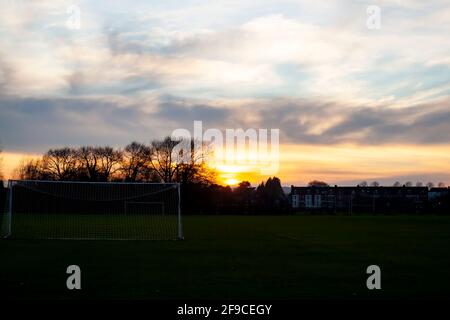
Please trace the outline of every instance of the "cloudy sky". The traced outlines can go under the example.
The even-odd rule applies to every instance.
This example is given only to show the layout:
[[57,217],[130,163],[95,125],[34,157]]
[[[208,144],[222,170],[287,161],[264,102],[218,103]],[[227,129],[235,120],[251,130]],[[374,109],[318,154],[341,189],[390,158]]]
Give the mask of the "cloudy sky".
[[[130,1],[0,0],[0,139],[7,176],[21,157],[43,153],[50,147],[106,144],[121,147],[133,140],[145,142],[170,134],[176,128],[192,129],[194,120],[202,120],[205,128],[280,128],[281,158],[279,175],[284,184],[304,184],[315,178],[341,184],[373,179],[389,185],[394,181],[450,182],[450,2],[445,0],[339,0],[333,1],[301,0]],[[374,27],[375,18],[373,5],[380,9],[379,28]],[[254,182],[262,177],[252,176]]]

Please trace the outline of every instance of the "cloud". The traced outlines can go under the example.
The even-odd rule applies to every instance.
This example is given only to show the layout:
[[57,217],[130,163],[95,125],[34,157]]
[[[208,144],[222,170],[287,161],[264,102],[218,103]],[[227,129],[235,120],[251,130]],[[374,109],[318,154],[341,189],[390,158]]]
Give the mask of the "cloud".
[[[75,32],[65,27],[68,3],[64,1],[22,1],[19,7],[6,6],[0,15],[0,32],[3,40],[0,47],[3,63],[14,72],[2,89],[7,93],[24,97],[51,95],[97,96],[102,95],[138,95],[158,93],[193,98],[252,98],[267,97],[332,99],[351,104],[375,104],[391,98],[391,106],[406,107],[446,96],[450,90],[445,82],[435,83],[436,78],[443,78],[436,69],[446,65],[445,73],[449,76],[448,57],[450,45],[446,40],[450,26],[445,18],[450,12],[450,5],[440,1],[421,2],[415,1],[384,1],[379,3],[382,10],[382,30],[370,31],[365,26],[367,1],[341,1],[331,4],[319,4],[313,1],[298,2],[289,0],[277,1],[258,1],[220,1],[204,4],[193,1],[150,4],[139,1],[104,6],[83,1],[78,2],[82,12],[82,29]],[[418,43],[427,50],[415,50]]]
[[450,118],[449,99],[437,103],[408,108],[392,109],[365,107],[347,107],[331,102],[326,103],[303,100],[261,100],[236,102],[231,105],[204,100],[193,100],[168,96],[161,96],[150,100],[132,101],[119,99],[110,101],[94,98],[70,98],[36,99],[0,98],[0,135],[6,149],[15,151],[42,152],[53,146],[89,144],[110,144],[116,146],[122,146],[134,140],[146,141],[172,134],[172,130],[179,128],[193,129],[193,121],[202,120],[204,128],[218,128],[222,130],[228,128],[280,128],[281,143],[323,145],[349,144],[381,146],[391,144],[424,145],[439,144],[450,144]]
[[0,102],[0,136],[6,149],[11,151],[34,152],[42,152],[52,146],[77,145],[85,144],[92,145],[99,145],[110,144],[116,146],[124,145],[134,139],[150,140],[156,134],[153,123],[144,121],[148,118],[141,110],[134,108],[125,108],[117,104],[89,99],[7,99],[3,98]]
[[[287,101],[280,104],[275,101],[266,102],[262,107],[247,108],[252,112],[256,112],[261,120],[257,125],[262,128],[280,128],[282,136],[286,142],[295,143],[330,144],[352,143],[363,145],[406,144],[450,144],[450,99],[445,99],[439,102],[420,105],[415,107],[396,109],[383,106],[375,107],[367,107],[343,106],[337,103],[328,103],[309,101]],[[271,112],[274,108],[278,112]]]
[[[434,66],[438,64],[446,65],[450,46],[445,44],[449,27],[448,23],[436,28],[424,23],[433,17],[442,15],[435,12],[431,4],[423,14],[412,10],[418,6],[417,2],[405,2],[402,6],[413,11],[408,15],[398,15],[392,6],[385,7],[383,18],[385,22],[381,31],[377,33],[365,28],[364,4],[360,3],[357,7],[351,5],[348,13],[357,16],[359,25],[338,22],[325,24],[316,24],[279,14],[274,14],[253,18],[244,23],[216,30],[210,29],[173,30],[160,27],[151,27],[145,32],[120,32],[108,33],[110,50],[116,55],[149,56],[165,57],[160,60],[169,65],[182,60],[181,66],[167,81],[174,94],[191,94],[207,88],[211,96],[236,96],[245,97],[259,95],[263,92],[271,92],[273,97],[280,93],[280,89],[289,86],[288,96],[314,96],[337,99],[354,103],[376,103],[390,97],[394,98],[392,104],[408,106],[430,100],[429,89],[433,85],[434,97],[448,96],[449,89],[445,82],[435,83],[442,75]],[[290,65],[292,70],[297,70],[297,78],[289,77],[277,71],[284,65]],[[187,74],[195,78],[195,82],[183,83],[183,90],[176,83]],[[417,42],[428,50],[413,50]],[[439,11],[450,12],[450,7],[440,6]],[[422,82],[422,86],[417,88],[417,82],[411,83],[414,78]],[[399,88],[398,80],[409,85]],[[448,79],[450,72],[448,68],[443,71]],[[242,87],[243,82],[253,89],[249,91],[246,86]],[[167,76],[167,68],[160,73]],[[307,84],[303,81],[307,75]]]
[[398,143],[429,144],[450,143],[448,135],[450,132],[450,109],[448,108],[450,101],[447,100],[445,106],[440,110],[433,111],[421,116],[422,108],[429,108],[434,106],[422,105],[419,107],[403,109],[375,109],[359,108],[350,113],[343,121],[323,133],[323,137],[329,137],[330,141],[338,141],[344,137],[348,137],[349,140],[355,140],[360,143],[373,144]]
[[233,1],[204,3],[173,1],[158,4],[139,1],[109,4],[80,1],[83,28],[77,32],[65,28],[67,1],[24,1],[21,8],[5,7],[0,14],[0,133],[5,147],[20,151],[42,151],[51,146],[69,144],[104,144],[123,145],[134,139],[145,141],[168,134],[175,128],[191,128],[193,120],[203,120],[206,127],[229,128],[281,128],[282,140],[290,143],[333,144],[347,143],[380,145],[392,143],[417,144],[449,144],[450,43],[448,39],[450,5],[444,1],[381,1],[382,27],[379,31],[368,30],[365,26],[367,1],[341,1],[334,3],[311,1]]

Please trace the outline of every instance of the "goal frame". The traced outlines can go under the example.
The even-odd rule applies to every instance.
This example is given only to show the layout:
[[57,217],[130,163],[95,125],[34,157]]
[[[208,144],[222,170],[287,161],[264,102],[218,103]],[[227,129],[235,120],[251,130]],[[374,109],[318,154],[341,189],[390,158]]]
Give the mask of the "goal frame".
[[[4,221],[1,226],[0,233],[4,227],[5,233],[2,238],[5,239],[11,238],[12,234],[12,222],[13,202],[13,198],[14,182],[28,182],[47,183],[68,184],[103,184],[126,185],[164,185],[168,186],[172,185],[176,187],[177,191],[178,198],[177,209],[177,240],[184,240],[184,236],[182,220],[181,213],[181,183],[165,183],[131,182],[95,182],[73,181],[38,180],[13,180],[9,179],[7,186],[7,190],[6,209],[0,208],[3,212],[3,217]],[[136,241],[135,239],[110,239],[113,240],[125,240]],[[68,238],[61,238],[61,240],[75,240]],[[92,239],[84,239],[87,240],[96,240]],[[147,241],[145,240],[137,240],[138,241]],[[164,202],[162,202],[163,206],[164,209]]]
[[6,239],[10,237],[12,235],[12,231],[11,227],[12,223],[12,181],[14,180],[8,180],[7,189],[7,197],[5,203],[5,208],[0,208],[3,212],[2,215],[2,219],[1,223],[1,227],[0,232],[4,230],[1,229],[5,228],[5,233],[2,238]]

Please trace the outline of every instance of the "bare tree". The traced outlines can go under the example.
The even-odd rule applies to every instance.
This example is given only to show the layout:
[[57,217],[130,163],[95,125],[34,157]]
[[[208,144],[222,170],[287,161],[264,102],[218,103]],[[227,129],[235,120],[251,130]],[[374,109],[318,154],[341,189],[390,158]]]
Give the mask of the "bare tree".
[[210,184],[215,182],[217,178],[217,172],[211,168],[206,165],[208,164],[202,163],[196,164],[182,164],[180,167],[179,174],[177,177],[178,182],[183,183],[187,183],[192,182],[197,183]]
[[373,181],[370,185],[373,187],[379,187],[380,185],[381,184],[377,181]]
[[429,182],[425,185],[430,189],[434,187],[434,183],[433,182]]
[[443,182],[439,182],[438,185],[439,188],[445,188],[446,186],[447,185]]
[[215,180],[215,173],[206,164],[205,160],[208,154],[209,150],[206,145],[196,145],[195,141],[191,139],[186,140],[180,139],[174,139],[167,137],[162,140],[156,140],[152,141],[151,146],[150,165],[156,174],[158,180],[165,182],[176,182],[185,183],[194,182],[209,183]]
[[47,177],[44,172],[42,162],[40,159],[29,159],[27,160],[25,159],[20,162],[19,166],[15,169],[15,176],[20,179],[23,180],[45,180],[48,178]]
[[401,183],[398,181],[397,181],[392,185],[395,187],[401,187]]
[[138,181],[145,181],[150,179],[151,173],[152,171],[150,163],[151,149],[150,147],[140,143],[132,142],[124,148],[123,153],[121,164],[121,170],[125,181],[135,182]]
[[54,149],[50,149],[43,157],[42,161],[43,169],[49,177],[53,180],[72,180],[75,178],[77,171],[77,152],[71,148],[65,147],[66,148]]
[[99,176],[101,181],[109,181],[113,178],[114,174],[120,170],[120,166],[119,165],[122,159],[122,153],[120,150],[116,150],[111,147],[107,146],[105,147],[101,147],[95,148],[95,153],[96,151],[99,167]]
[[90,146],[82,146],[77,151],[77,157],[80,164],[79,171],[83,170],[87,177],[91,181],[98,181],[99,177],[98,168],[99,164],[98,163],[98,156],[96,152],[94,147]]
[[109,181],[114,173],[119,170],[119,164],[122,158],[122,153],[108,146],[102,147],[83,146],[77,150],[77,157],[80,164],[79,171],[84,170],[89,181]]
[[169,137],[167,137],[162,140],[154,140],[151,142],[150,165],[157,175],[160,181],[168,183],[175,180],[176,169],[176,165],[175,158],[173,158],[173,152],[175,148],[180,142],[173,140]]
[[329,187],[329,184],[325,182],[316,180],[312,180],[314,181],[310,181],[308,184],[309,187]]
[[405,184],[406,187],[412,187],[413,185],[414,184],[410,181],[407,181]]
[[206,161],[211,152],[210,146],[206,144],[202,144],[194,139],[186,139],[181,141],[188,150],[188,154],[183,154],[186,150],[182,150],[178,153],[175,152],[176,163],[176,181],[182,183],[188,183],[192,182],[209,184],[215,181],[216,177],[216,173],[214,170],[207,166]]
[[32,180],[41,179],[57,180],[104,181],[124,180],[129,181],[154,181],[187,183],[191,182],[212,183],[215,179],[215,172],[208,167],[204,159],[207,148],[194,148],[194,141],[187,140],[189,148],[176,148],[181,141],[168,138],[161,140],[154,140],[150,146],[134,142],[126,146],[124,150],[117,150],[109,146],[102,147],[84,146],[77,149],[68,148],[52,149],[46,152],[40,160],[30,160],[22,162],[17,171],[19,178]]
[[368,185],[367,181],[363,181],[359,183],[358,186],[363,187],[367,187]]
[[423,187],[423,183],[419,181],[417,182],[416,183],[416,187]]

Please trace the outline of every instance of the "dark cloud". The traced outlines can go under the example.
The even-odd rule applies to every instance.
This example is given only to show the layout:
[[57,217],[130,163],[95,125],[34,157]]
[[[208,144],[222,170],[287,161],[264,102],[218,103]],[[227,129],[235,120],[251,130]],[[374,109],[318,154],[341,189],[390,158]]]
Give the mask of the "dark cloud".
[[126,107],[111,103],[107,103],[90,99],[16,99],[0,99],[0,137],[5,149],[26,152],[41,152],[52,146],[77,145],[84,144],[94,145],[101,144],[108,144],[116,146],[124,145],[134,139],[141,139],[148,142],[157,132],[157,128],[151,120],[151,118],[138,108]]
[[211,126],[223,126],[226,121],[233,115],[232,110],[224,108],[213,107],[206,104],[193,104],[177,99],[167,98],[159,104],[158,111],[156,114],[158,117],[170,120],[187,125],[192,126],[193,121],[200,120]]
[[[117,103],[85,98],[63,99],[37,99],[2,97],[0,101],[0,138],[5,149],[18,151],[41,152],[50,147],[66,145],[97,144],[106,144],[122,146],[133,140],[145,141],[171,134],[172,130],[179,128],[185,128],[192,131],[194,120],[202,120],[204,128],[279,128],[281,133],[281,142],[319,144],[323,145],[349,142],[364,145],[370,144],[379,145],[390,143],[425,144],[450,144],[450,110],[448,101],[403,109],[381,108],[352,108],[330,103],[322,103],[303,100],[273,100],[256,103],[244,103],[239,107],[220,106],[207,103],[172,97],[161,97],[155,105],[149,106],[143,102],[132,105],[121,105]],[[311,133],[316,126],[339,115],[340,121],[321,133]]]
[[[271,101],[259,108],[255,106],[246,112],[255,112],[261,120],[258,126],[264,128],[280,128],[282,138],[291,143],[332,144],[342,143],[371,144],[405,143],[410,144],[441,144],[450,143],[450,101],[447,100],[443,102],[425,104],[414,107],[398,109],[387,106],[374,108],[370,107],[348,107],[336,104],[305,101],[297,101],[283,102]],[[322,124],[326,124],[337,116],[340,120],[326,130],[319,133],[312,133],[314,128]]]
[[375,109],[367,108],[359,108],[355,110],[349,110],[345,113],[346,117],[342,122],[323,133],[323,137],[327,137],[332,141],[339,142],[344,136],[355,135],[359,136],[355,142],[369,144],[392,143],[408,143],[425,144],[446,143],[450,143],[450,103],[447,102],[441,109],[436,109],[433,104],[419,106],[412,108],[399,109],[379,108]]

